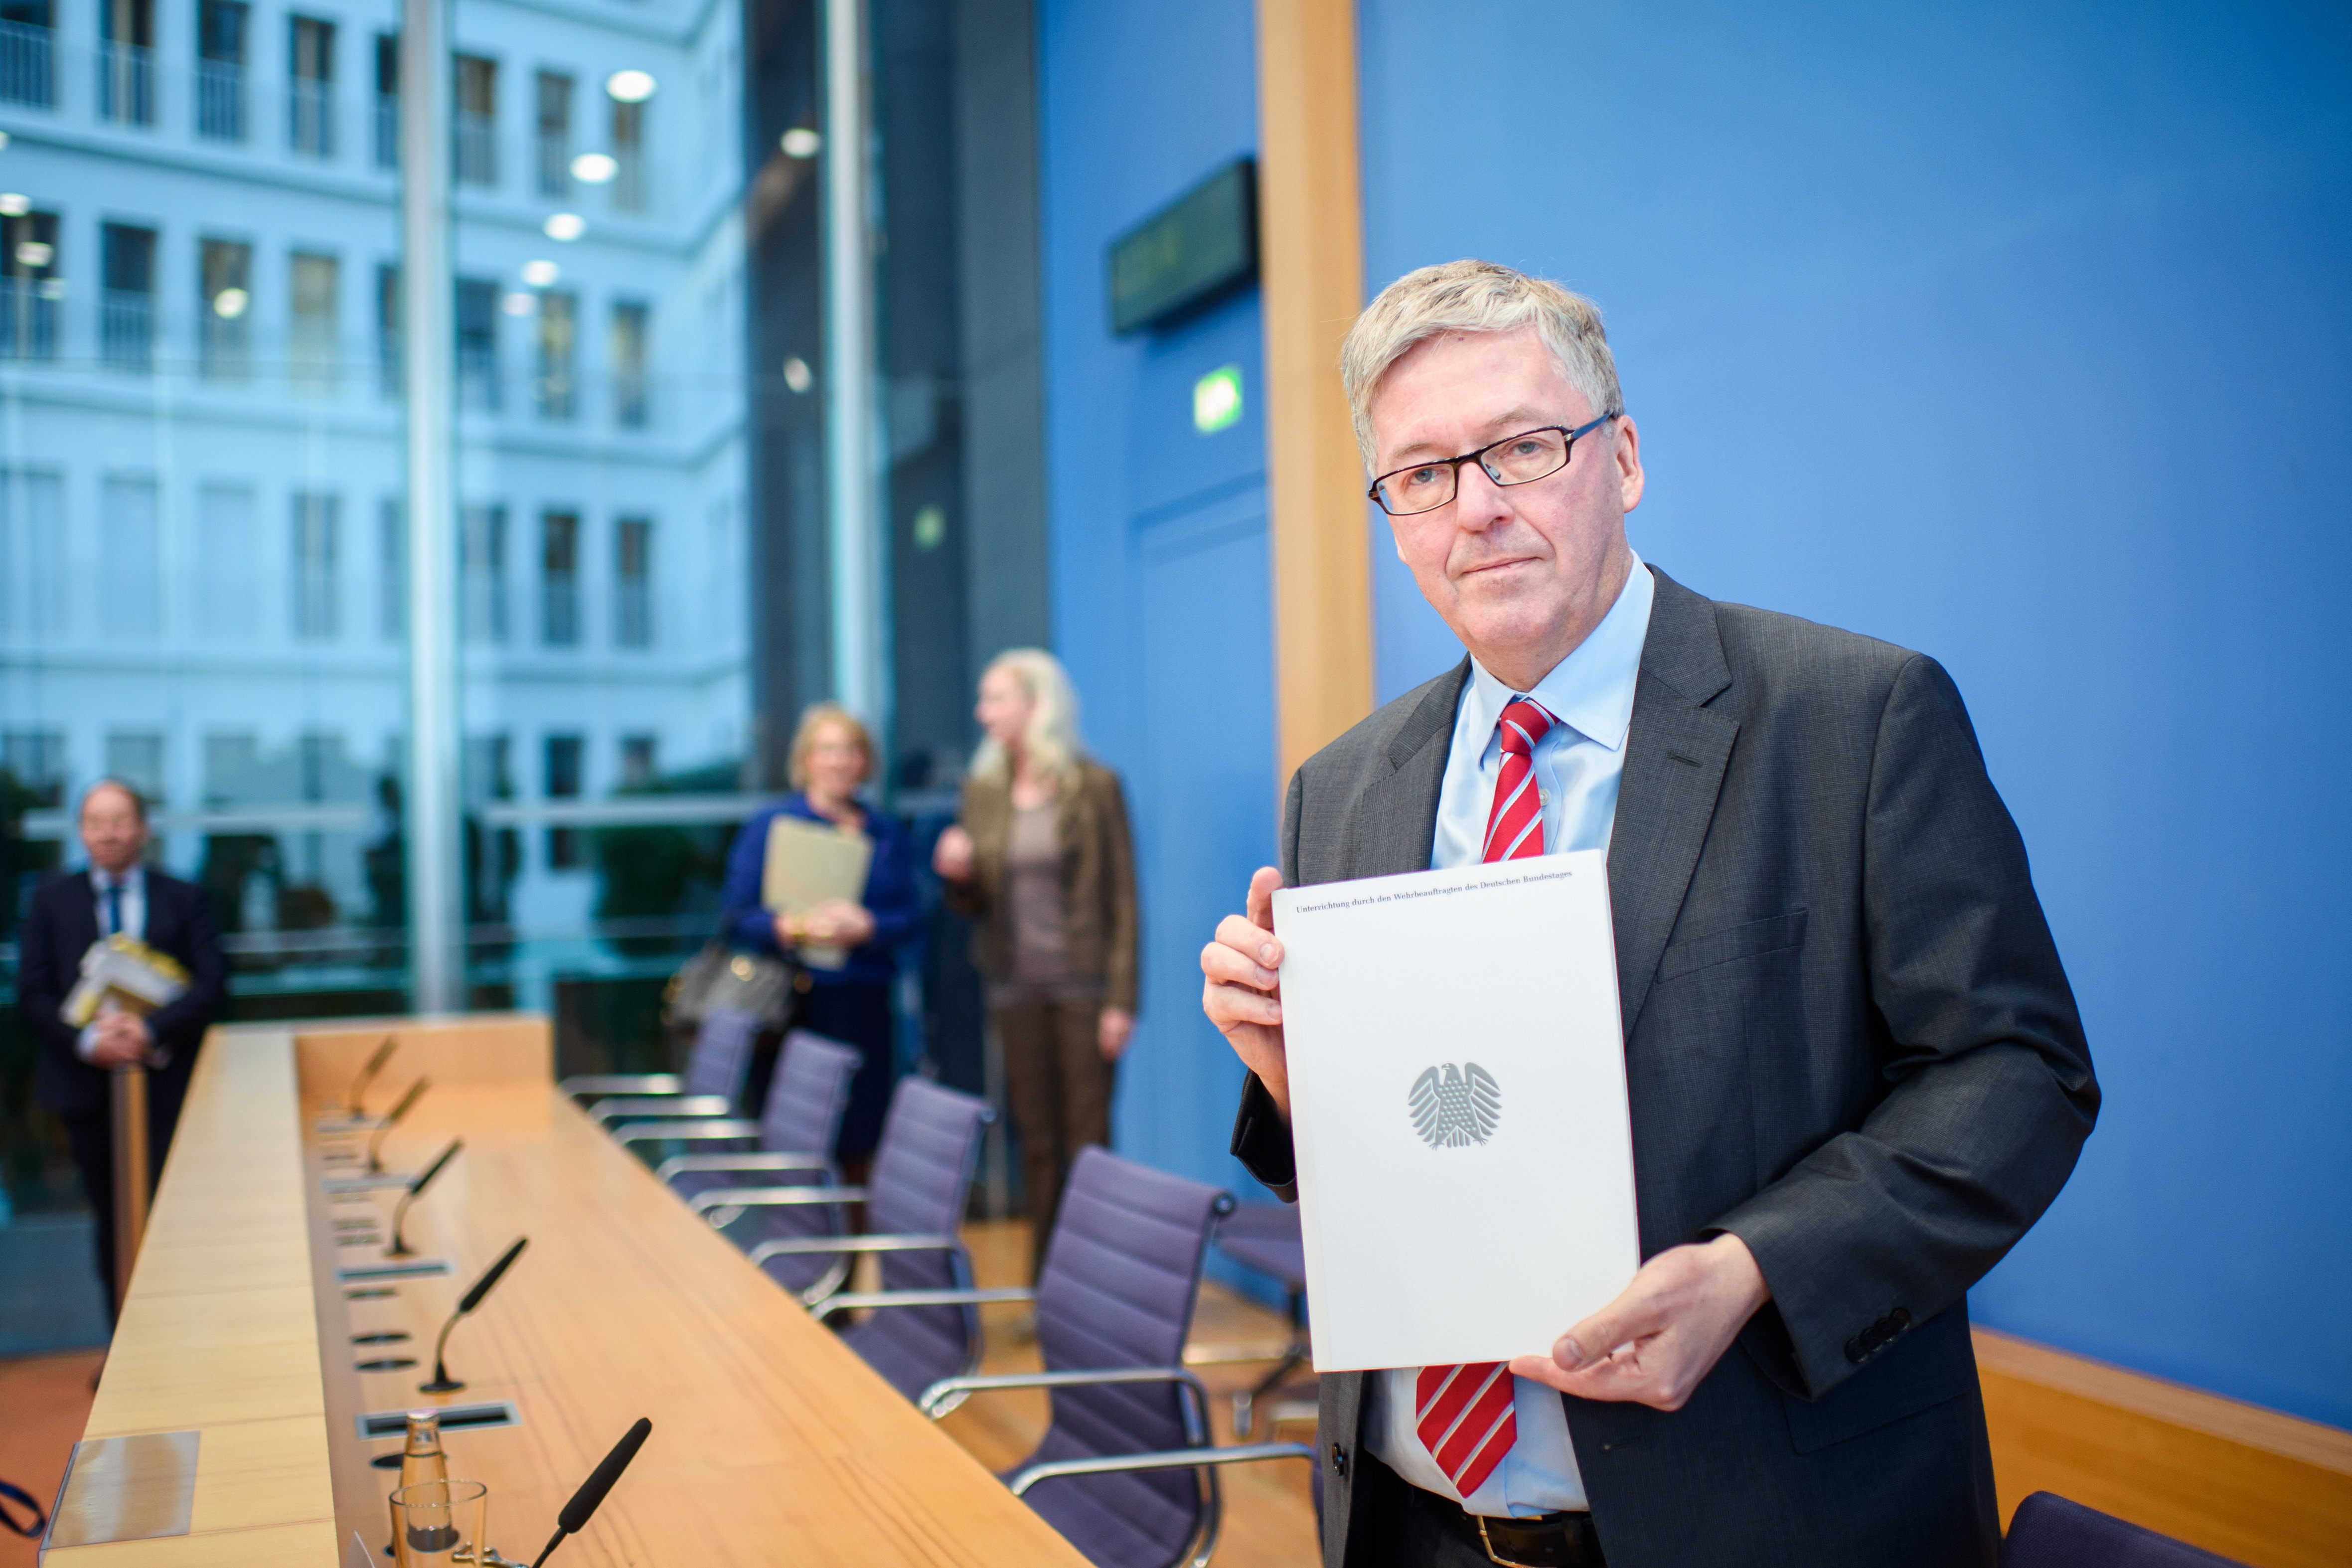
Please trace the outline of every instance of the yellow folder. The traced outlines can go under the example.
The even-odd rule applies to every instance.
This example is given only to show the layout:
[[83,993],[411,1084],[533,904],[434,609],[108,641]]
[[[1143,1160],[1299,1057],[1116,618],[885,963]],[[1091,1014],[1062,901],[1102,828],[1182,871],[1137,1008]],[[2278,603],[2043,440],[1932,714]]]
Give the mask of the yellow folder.
[[[775,913],[803,914],[830,900],[860,901],[872,856],[872,840],[855,830],[781,815],[772,820],[766,839],[762,889],[762,906]],[[803,946],[797,950],[798,960],[814,969],[839,970],[846,963],[847,950],[837,947]]]

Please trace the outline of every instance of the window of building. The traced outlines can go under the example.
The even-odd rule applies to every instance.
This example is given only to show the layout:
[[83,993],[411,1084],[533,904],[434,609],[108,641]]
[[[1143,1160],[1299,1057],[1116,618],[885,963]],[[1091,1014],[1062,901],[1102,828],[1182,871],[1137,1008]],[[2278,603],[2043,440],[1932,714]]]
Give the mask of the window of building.
[[332,21],[293,15],[289,19],[289,146],[296,153],[320,159],[331,158],[335,152],[334,58],[337,26]]
[[[549,734],[544,741],[545,795],[551,800],[578,799],[583,794],[584,738],[577,734]],[[547,856],[551,869],[576,869],[585,865],[583,836],[579,827],[556,826],[548,831]]]
[[542,70],[536,75],[537,119],[537,184],[540,195],[559,198],[568,197],[572,189],[570,168],[573,79],[568,75]]
[[203,139],[241,143],[247,137],[246,73],[249,7],[241,0],[199,0],[197,10],[197,59],[195,65],[195,132]]
[[10,729],[0,731],[0,770],[34,796],[34,804],[53,809],[63,805],[67,771],[66,734],[61,731],[43,729]]
[[98,59],[99,118],[122,123],[147,125],[155,124],[156,93],[154,76],[154,0],[107,0],[99,5],[100,34]]
[[580,518],[575,511],[548,511],[541,517],[541,641],[548,647],[572,647],[580,641],[579,551]]
[[381,33],[374,35],[374,82],[373,145],[374,163],[379,169],[393,170],[399,168],[399,42],[397,35]]
[[608,359],[613,387],[614,422],[624,427],[641,428],[649,425],[649,395],[647,383],[648,325],[649,308],[642,302],[618,301],[613,307]]
[[470,641],[502,645],[506,641],[508,629],[506,569],[506,510],[501,504],[463,507],[460,515],[460,608],[464,637]]
[[610,100],[610,132],[613,156],[616,166],[612,186],[612,203],[616,210],[634,213],[646,212],[649,204],[645,155],[645,133],[648,102]]
[[376,270],[376,308],[378,384],[380,395],[387,398],[398,398],[404,382],[404,342],[403,335],[402,274],[398,264],[379,264]]
[[199,286],[198,340],[200,374],[209,380],[242,380],[250,374],[251,303],[251,245],[241,241],[205,239],[199,243]]
[[641,649],[653,645],[651,567],[652,562],[653,522],[646,518],[622,518],[616,523],[616,549],[614,640],[618,646]]
[[100,346],[102,361],[114,368],[142,372],[152,370],[155,326],[154,289],[157,234],[153,229],[106,222],[100,228],[101,252]]
[[334,256],[297,251],[290,258],[291,306],[289,334],[289,376],[296,388],[331,395],[337,384],[340,262]]
[[620,782],[623,789],[644,789],[655,784],[657,777],[656,755],[657,737],[648,734],[623,736],[620,742]]
[[53,360],[57,357],[58,301],[64,290],[58,258],[58,218],[55,213],[29,211],[15,216],[0,216],[0,359]]
[[494,187],[499,180],[496,130],[498,64],[491,59],[460,53],[454,57],[455,75],[454,167],[457,182]]
[[387,642],[404,641],[407,629],[407,605],[406,587],[408,569],[404,510],[398,497],[385,497],[380,501],[378,510],[379,636]]
[[577,296],[570,292],[549,290],[539,295],[536,334],[537,347],[536,404],[541,418],[565,422],[575,417]]
[[63,477],[54,470],[0,470],[0,634],[41,637],[66,631],[72,595],[65,570],[67,546]]
[[152,731],[110,731],[104,740],[105,774],[132,786],[151,806],[161,804],[165,797],[164,735]]
[[499,287],[496,280],[459,278],[456,282],[457,366],[460,408],[482,412],[496,412],[500,405],[498,346]]
[[0,101],[46,108],[54,106],[54,14],[51,0],[0,0]]
[[104,587],[97,595],[99,634],[110,645],[149,644],[160,640],[162,629],[162,546],[157,482],[142,476],[108,476],[100,484],[97,557],[107,564]]
[[207,732],[203,740],[203,790],[205,805],[211,807],[227,804],[244,793],[248,779],[260,765],[258,738],[249,731],[229,731]]
[[259,567],[257,546],[257,494],[252,483],[232,479],[205,482],[199,487],[195,521],[196,542],[193,623],[199,638],[217,645],[253,642],[259,618],[255,587]]
[[338,633],[337,538],[340,498],[333,495],[297,491],[291,498],[293,544],[293,628],[296,637],[307,640],[331,640]]

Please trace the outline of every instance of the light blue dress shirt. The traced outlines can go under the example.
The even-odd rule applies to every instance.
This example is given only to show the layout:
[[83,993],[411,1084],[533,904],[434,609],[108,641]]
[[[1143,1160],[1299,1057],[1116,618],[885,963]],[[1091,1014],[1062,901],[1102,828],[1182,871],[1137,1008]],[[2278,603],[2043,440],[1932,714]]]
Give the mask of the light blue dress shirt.
[[[1433,869],[1479,863],[1501,755],[1496,729],[1503,709],[1514,696],[1530,696],[1559,721],[1533,751],[1547,854],[1609,847],[1643,647],[1654,598],[1654,581],[1637,557],[1625,586],[1594,631],[1529,692],[1515,693],[1475,662],[1462,695],[1441,790],[1431,861]],[[1558,1392],[1528,1379],[1514,1379],[1517,1426],[1515,1446],[1474,1493],[1463,1499],[1423,1447],[1415,1430],[1417,1367],[1374,1373],[1366,1378],[1363,1429],[1370,1449],[1405,1480],[1489,1517],[1522,1517],[1590,1508]]]

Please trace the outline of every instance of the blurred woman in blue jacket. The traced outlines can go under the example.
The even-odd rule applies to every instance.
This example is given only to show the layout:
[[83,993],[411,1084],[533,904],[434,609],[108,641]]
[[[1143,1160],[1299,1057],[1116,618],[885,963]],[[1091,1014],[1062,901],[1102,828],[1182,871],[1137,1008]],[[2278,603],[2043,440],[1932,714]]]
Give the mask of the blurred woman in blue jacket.
[[[914,931],[919,912],[910,839],[898,821],[859,802],[856,793],[873,773],[872,742],[863,723],[836,703],[816,703],[803,712],[792,743],[788,773],[795,793],[745,822],[730,850],[722,902],[727,939],[738,950],[791,957],[800,945],[851,948],[845,966],[836,970],[803,968],[803,986],[792,1025],[854,1047],[866,1058],[854,1079],[835,1155],[853,1182],[877,1145],[896,1074],[892,998],[896,951]],[[761,905],[768,826],[779,814],[863,833],[873,844],[867,879],[859,901],[833,900],[798,916],[770,912]]]

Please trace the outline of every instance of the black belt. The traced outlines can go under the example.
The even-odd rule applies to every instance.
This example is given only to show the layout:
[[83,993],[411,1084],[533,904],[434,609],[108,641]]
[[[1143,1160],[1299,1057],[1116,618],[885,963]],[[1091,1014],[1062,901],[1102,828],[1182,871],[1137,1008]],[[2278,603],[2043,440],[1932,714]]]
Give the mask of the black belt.
[[1588,1511],[1563,1511],[1526,1519],[1507,1519],[1472,1514],[1447,1498],[1418,1488],[1410,1488],[1423,1506],[1449,1529],[1483,1552],[1491,1562],[1510,1568],[1606,1568],[1598,1537]]

